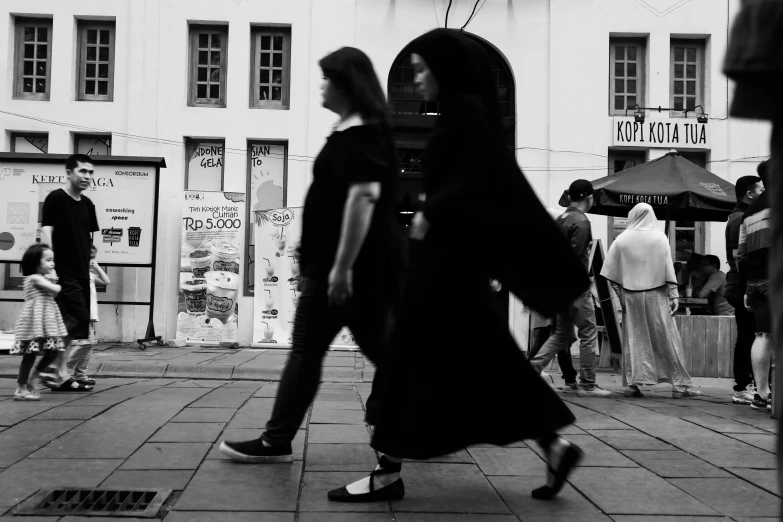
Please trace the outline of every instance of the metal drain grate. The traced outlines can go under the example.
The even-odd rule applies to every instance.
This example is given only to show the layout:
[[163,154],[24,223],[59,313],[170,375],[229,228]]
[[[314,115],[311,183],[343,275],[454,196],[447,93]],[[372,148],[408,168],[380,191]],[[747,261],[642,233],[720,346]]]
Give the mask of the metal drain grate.
[[13,514],[20,515],[79,515],[94,516],[99,515],[111,517],[135,517],[154,518],[167,498],[171,494],[171,490],[163,489],[152,489],[128,488],[121,490],[117,489],[63,488],[44,488],[17,508]]

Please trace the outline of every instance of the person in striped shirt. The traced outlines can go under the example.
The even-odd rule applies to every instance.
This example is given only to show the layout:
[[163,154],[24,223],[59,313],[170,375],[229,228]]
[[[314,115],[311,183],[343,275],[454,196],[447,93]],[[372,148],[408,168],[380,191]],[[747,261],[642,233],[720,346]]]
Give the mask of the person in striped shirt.
[[[744,304],[748,310],[754,313],[756,325],[756,335],[751,351],[751,359],[754,377],[756,382],[756,391],[751,407],[755,410],[772,413],[769,377],[772,353],[771,330],[769,262],[771,237],[770,222],[770,205],[767,192],[763,192],[744,213],[740,227],[739,242],[736,259],[738,271],[741,279],[746,285]],[[758,165],[757,171],[766,187],[767,179],[768,160]]]

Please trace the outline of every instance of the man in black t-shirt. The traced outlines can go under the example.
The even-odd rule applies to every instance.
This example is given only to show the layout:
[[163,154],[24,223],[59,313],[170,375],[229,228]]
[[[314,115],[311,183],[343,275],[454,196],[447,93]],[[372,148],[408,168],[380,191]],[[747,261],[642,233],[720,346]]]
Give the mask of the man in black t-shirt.
[[90,287],[89,280],[90,249],[92,242],[92,233],[98,230],[97,218],[93,202],[81,193],[90,188],[94,169],[91,159],[86,155],[77,154],[69,157],[66,162],[67,181],[64,188],[54,190],[45,199],[42,211],[41,242],[50,245],[54,252],[57,273],[62,290],[56,298],[69,335],[64,340],[66,348],[58,363],[58,376],[49,378],[48,386],[57,391],[88,391],[95,382],[88,378],[79,382],[69,379],[65,365],[69,356],[71,340],[89,338],[89,317]]

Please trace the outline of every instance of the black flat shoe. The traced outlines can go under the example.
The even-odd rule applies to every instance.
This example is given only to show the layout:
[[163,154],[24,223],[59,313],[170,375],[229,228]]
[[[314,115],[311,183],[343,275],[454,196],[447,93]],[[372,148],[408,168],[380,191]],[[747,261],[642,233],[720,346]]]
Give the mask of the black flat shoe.
[[330,501],[347,503],[357,503],[400,500],[404,497],[405,491],[403,482],[401,478],[389,485],[377,490],[373,489],[373,483],[372,476],[380,473],[372,472],[370,480],[370,492],[361,494],[350,494],[345,487],[333,490],[328,493],[328,498]]
[[570,443],[565,450],[557,470],[549,466],[548,472],[554,476],[555,480],[553,486],[546,485],[538,488],[532,491],[532,497],[541,500],[549,500],[555,497],[559,493],[566,481],[570,473],[573,469],[583,457],[583,451],[576,445]]

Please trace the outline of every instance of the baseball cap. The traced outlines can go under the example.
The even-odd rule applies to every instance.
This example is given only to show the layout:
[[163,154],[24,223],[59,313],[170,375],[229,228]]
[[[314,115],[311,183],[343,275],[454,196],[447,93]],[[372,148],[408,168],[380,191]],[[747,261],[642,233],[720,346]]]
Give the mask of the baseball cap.
[[568,191],[569,198],[573,201],[579,201],[590,195],[594,194],[594,190],[592,185],[588,180],[580,179],[573,182],[570,186]]

